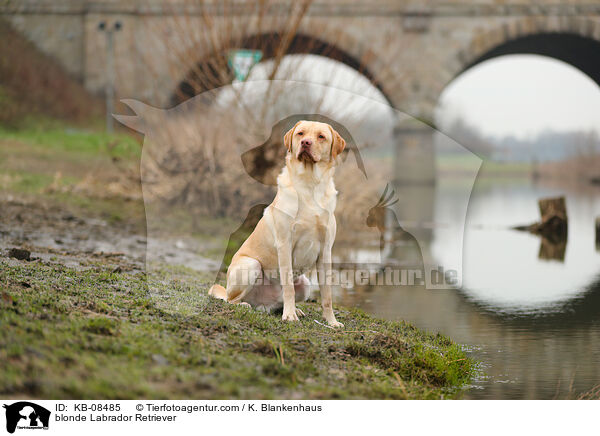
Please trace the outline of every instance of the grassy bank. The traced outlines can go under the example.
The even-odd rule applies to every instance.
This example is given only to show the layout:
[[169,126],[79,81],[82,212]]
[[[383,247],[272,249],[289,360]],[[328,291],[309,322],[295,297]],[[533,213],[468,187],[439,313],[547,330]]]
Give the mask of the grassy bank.
[[67,206],[71,206],[109,217],[115,221],[125,219],[144,220],[144,215],[138,171],[141,147],[136,139],[126,134],[109,135],[98,131],[73,128],[64,123],[55,121],[46,129],[34,127],[16,129],[0,126],[0,192],[20,198],[42,199]]
[[16,141],[36,150],[30,150],[44,155],[59,154],[61,158],[75,159],[79,158],[112,159],[116,158],[139,159],[141,152],[140,143],[132,136],[123,133],[107,134],[102,131],[76,128],[60,122],[54,122],[42,128],[38,125],[26,128],[14,129],[0,126],[0,137],[5,141]]
[[335,331],[316,323],[321,317],[316,302],[300,306],[308,315],[296,324],[282,323],[279,316],[265,314],[217,301],[205,295],[211,277],[179,269],[148,278],[142,273],[127,274],[115,272],[113,266],[100,261],[85,271],[71,269],[58,263],[34,261],[29,262],[3,259],[0,263],[1,300],[0,321],[3,332],[0,342],[0,395],[14,397],[79,398],[443,398],[456,396],[474,372],[474,364],[450,339],[425,333],[407,324],[377,320],[358,310],[340,309],[337,316],[345,325],[344,331]]

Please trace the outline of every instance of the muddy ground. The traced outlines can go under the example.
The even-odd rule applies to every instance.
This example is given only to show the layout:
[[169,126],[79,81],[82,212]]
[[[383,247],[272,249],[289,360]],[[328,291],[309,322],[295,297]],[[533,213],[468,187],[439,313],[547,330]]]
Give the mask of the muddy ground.
[[[48,264],[57,263],[76,269],[90,268],[100,260],[120,271],[145,271],[147,239],[144,223],[121,220],[117,222],[102,218],[68,206],[56,204],[40,198],[19,199],[13,195],[0,196],[0,222],[5,224],[0,229],[0,252],[8,258],[10,249],[23,249],[30,252],[30,261]],[[183,241],[177,237],[164,236],[152,239],[152,259],[167,265],[186,265],[200,271],[214,270],[217,266],[217,260],[201,256],[202,246]]]

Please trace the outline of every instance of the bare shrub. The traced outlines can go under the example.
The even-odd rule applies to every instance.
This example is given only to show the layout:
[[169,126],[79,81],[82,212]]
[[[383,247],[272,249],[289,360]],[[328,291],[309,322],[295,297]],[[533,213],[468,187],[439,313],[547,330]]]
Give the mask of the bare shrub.
[[[299,54],[313,54],[340,61],[366,73],[371,52],[365,52],[365,59],[351,59],[337,47],[331,35],[319,35],[318,25],[309,39],[299,31],[311,4],[311,0],[283,3],[267,0],[211,3],[189,0],[170,6],[177,9],[168,20],[155,21],[149,16],[148,25],[156,26],[155,40],[143,42],[153,48],[145,52],[160,54],[168,64],[169,80],[165,80],[156,72],[156,83],[181,82],[173,94],[173,104],[180,104],[165,116],[156,113],[158,129],[147,133],[142,162],[142,177],[146,200],[182,205],[195,213],[240,218],[254,205],[271,201],[275,192],[273,172],[278,173],[282,169],[284,152],[282,141],[284,131],[273,130],[273,126],[294,114],[324,115],[355,132],[362,128],[368,108],[357,107],[353,94],[340,92],[338,88],[352,88],[351,84],[340,85],[335,67],[321,75],[327,78],[318,86],[303,86],[302,81],[308,80],[307,71],[311,69],[310,59]],[[355,217],[358,203],[375,203],[380,194],[376,179],[384,177],[381,171],[373,171],[379,177],[368,179],[360,171],[350,176],[344,165],[336,179],[341,194],[338,209],[340,216],[357,222],[367,217]],[[217,89],[235,80],[227,59],[230,50],[241,48],[261,50],[263,54],[262,73],[251,76],[248,80],[222,90]],[[263,147],[264,154],[245,162],[243,154],[267,141],[274,147]],[[390,44],[383,59],[391,59],[402,46]],[[354,150],[360,150],[364,146],[358,138],[353,144]],[[150,57],[146,62],[151,73],[154,63]],[[361,184],[360,195],[349,195],[357,188]],[[393,80],[398,83],[402,77],[396,73]],[[297,87],[289,84],[298,81]]]

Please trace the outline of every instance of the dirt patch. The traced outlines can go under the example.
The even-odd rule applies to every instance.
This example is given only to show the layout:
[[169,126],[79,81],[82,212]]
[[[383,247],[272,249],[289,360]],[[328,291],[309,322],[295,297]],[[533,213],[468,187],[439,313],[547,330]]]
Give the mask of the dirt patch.
[[[110,266],[115,273],[145,270],[148,242],[143,223],[122,221],[114,222],[55,204],[48,204],[38,199],[34,200],[17,199],[12,196],[0,197],[0,245],[0,256],[11,258],[11,262],[26,261],[63,264],[68,267],[78,269],[92,268],[100,264]],[[199,255],[202,250],[197,245],[183,244],[178,239],[166,237],[162,239],[153,238],[150,246],[153,250],[151,258],[168,265],[186,265],[193,269],[204,270],[215,267],[216,262]]]

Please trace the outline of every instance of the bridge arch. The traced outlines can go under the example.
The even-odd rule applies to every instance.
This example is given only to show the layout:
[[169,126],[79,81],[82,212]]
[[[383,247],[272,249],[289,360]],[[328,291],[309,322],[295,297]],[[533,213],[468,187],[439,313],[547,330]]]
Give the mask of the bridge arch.
[[467,70],[483,61],[504,55],[513,54],[537,54],[561,60],[575,67],[587,75],[600,86],[600,21],[569,17],[546,17],[542,18],[528,18],[505,23],[490,30],[476,33],[469,43],[448,61],[442,73],[444,77],[438,83],[430,92],[428,107],[435,108],[443,91],[454,79]]
[[[330,36],[326,33],[316,36],[311,36],[300,31],[293,36],[289,41],[285,42],[286,34],[278,32],[269,32],[252,35],[242,39],[241,43],[235,44],[236,49],[262,50],[263,54],[261,61],[274,60],[283,50],[283,56],[288,55],[308,54],[320,56],[343,63],[364,76],[380,91],[391,105],[394,101],[393,94],[386,88],[386,84],[378,78],[384,65],[378,59],[376,54],[357,41],[340,32],[334,31]],[[188,71],[176,86],[171,98],[171,103],[175,105],[203,92],[229,84],[233,79],[233,73],[227,66],[227,48],[222,51],[216,51],[198,61],[193,69]]]

